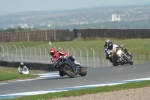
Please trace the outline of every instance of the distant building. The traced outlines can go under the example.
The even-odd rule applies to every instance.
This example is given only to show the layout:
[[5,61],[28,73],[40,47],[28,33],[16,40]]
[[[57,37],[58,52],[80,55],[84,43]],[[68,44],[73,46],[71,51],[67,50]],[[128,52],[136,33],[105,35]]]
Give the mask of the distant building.
[[121,21],[120,15],[114,14],[112,14],[112,21]]
[[48,23],[47,27],[51,27],[53,25],[49,24]]
[[20,27],[23,28],[28,28],[29,27],[26,23],[24,24],[20,24]]

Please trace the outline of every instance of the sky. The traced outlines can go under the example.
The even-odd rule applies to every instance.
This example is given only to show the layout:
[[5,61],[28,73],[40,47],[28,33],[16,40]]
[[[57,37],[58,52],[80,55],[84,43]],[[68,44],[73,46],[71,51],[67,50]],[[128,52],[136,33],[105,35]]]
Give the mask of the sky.
[[89,8],[101,6],[108,6],[112,5],[110,6],[118,5],[122,6],[123,5],[133,5],[146,4],[150,4],[150,0],[0,0],[0,14],[19,13],[18,12],[36,11],[46,11],[63,10],[68,10],[84,8]]

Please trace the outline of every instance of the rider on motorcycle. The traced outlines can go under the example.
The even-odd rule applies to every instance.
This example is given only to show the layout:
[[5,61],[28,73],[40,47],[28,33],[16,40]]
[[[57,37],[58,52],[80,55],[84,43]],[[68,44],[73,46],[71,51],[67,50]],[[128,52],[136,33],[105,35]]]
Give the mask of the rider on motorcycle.
[[108,48],[108,44],[113,42],[110,41],[110,39],[106,39],[105,42],[104,47],[104,51],[106,55],[106,59],[109,59],[110,62],[112,62],[111,56]]
[[106,53],[106,57],[108,53],[107,54],[108,48],[108,44],[110,41],[110,39],[106,39],[105,41],[104,48],[104,52]]
[[77,65],[79,65],[81,64],[77,62],[76,59],[71,56],[68,57],[68,53],[61,50],[57,50],[54,48],[50,48],[49,52],[52,57],[51,60],[53,65],[54,63],[54,61],[59,59],[61,55],[62,56],[63,56],[69,59]]
[[19,73],[22,72],[23,68],[29,69],[23,64],[25,63],[21,62],[18,68],[18,71]]
[[[109,59],[110,62],[112,62],[112,54],[117,50],[115,49],[119,46],[115,44],[108,39],[106,39],[104,47],[104,50],[106,54],[106,59]],[[132,58],[132,56],[129,51],[125,48],[123,48],[127,54],[129,54]]]
[[109,42],[107,45],[107,52],[106,59],[109,59],[110,62],[112,62],[112,54],[114,54],[114,52],[115,52],[117,47],[119,46],[113,43],[114,42]]

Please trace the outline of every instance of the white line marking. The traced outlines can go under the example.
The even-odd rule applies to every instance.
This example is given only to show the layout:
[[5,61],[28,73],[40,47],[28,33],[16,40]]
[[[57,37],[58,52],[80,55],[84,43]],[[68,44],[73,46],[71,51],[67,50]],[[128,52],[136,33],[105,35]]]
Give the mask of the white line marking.
[[37,91],[29,92],[20,93],[10,94],[4,95],[0,95],[0,99],[3,99],[6,98],[4,99],[9,98],[13,98],[29,95],[34,95],[43,94],[50,93],[59,92],[73,90],[78,89],[82,89],[95,87],[104,86],[111,86],[115,85],[124,84],[126,83],[139,81],[150,80],[150,77],[146,78],[135,79],[129,80],[124,80],[119,82],[115,82],[104,84],[98,84],[92,85],[78,86],[72,87],[60,88],[52,90]]

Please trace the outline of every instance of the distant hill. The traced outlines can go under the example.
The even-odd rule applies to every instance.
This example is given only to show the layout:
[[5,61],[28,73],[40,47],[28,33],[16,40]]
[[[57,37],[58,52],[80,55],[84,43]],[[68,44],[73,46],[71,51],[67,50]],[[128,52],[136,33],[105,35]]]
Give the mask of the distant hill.
[[[143,5],[139,6],[118,6],[112,7],[114,6],[108,7],[97,7],[89,9],[65,10],[67,11],[42,11],[26,12],[3,15],[0,15],[0,29],[14,27],[19,27],[19,26],[27,28],[31,28],[35,27],[39,29],[62,29],[87,28],[150,28],[149,22],[150,16],[150,5]],[[120,21],[116,21],[118,22],[112,20],[112,14],[117,14],[115,15],[120,16]]]

